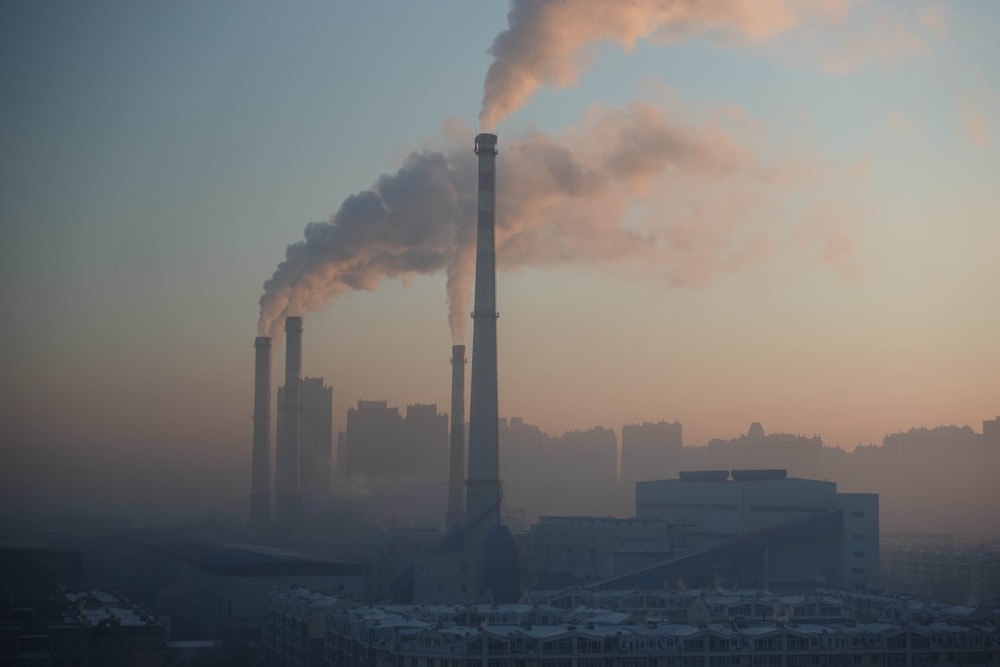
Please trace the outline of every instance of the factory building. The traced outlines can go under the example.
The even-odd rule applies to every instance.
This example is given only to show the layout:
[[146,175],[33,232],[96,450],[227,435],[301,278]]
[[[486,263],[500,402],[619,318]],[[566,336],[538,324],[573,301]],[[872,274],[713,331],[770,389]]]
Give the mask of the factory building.
[[368,567],[362,564],[339,562],[315,556],[253,545],[226,543],[153,533],[136,532],[117,535],[112,555],[115,586],[155,613],[170,616],[173,634],[179,638],[255,638],[259,636],[271,593],[296,586],[363,599],[366,595]]
[[878,494],[838,493],[834,482],[788,478],[783,470],[735,470],[730,478],[729,471],[708,471],[682,472],[679,479],[636,483],[636,519],[661,520],[673,526],[684,526],[689,556],[682,556],[635,577],[636,582],[644,577],[676,578],[693,575],[712,564],[732,584],[792,589],[823,585],[874,589],[878,587],[879,543]]
[[522,558],[528,587],[558,587],[585,584],[638,570],[668,559],[681,547],[682,533],[662,520],[651,520],[605,517],[542,516],[529,530],[523,545]]

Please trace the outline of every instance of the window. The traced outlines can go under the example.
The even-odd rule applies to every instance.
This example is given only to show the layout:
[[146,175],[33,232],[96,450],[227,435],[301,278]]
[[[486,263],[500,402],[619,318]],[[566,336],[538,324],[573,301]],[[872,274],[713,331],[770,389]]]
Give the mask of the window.
[[855,518],[863,518],[865,513],[861,510],[856,510],[852,511],[851,516]]
[[852,536],[852,540],[855,541],[864,541],[864,535],[862,534],[853,534]]
[[856,567],[852,568],[852,574],[858,575],[862,575],[865,573],[865,569],[862,567]]
[[864,556],[864,551],[854,551],[852,554],[853,557],[858,558],[863,558]]

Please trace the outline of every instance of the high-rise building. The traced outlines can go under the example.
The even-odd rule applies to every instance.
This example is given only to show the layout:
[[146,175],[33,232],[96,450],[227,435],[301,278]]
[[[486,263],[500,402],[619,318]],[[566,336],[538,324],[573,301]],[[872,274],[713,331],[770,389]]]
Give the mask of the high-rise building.
[[621,460],[621,477],[624,482],[646,481],[670,477],[670,459],[678,454],[682,447],[682,426],[678,421],[671,422],[661,421],[656,423],[631,424],[623,426],[621,440],[622,449]]
[[398,408],[388,406],[386,401],[358,401],[356,407],[348,409],[346,430],[343,443],[344,460],[338,463],[344,476],[361,475],[369,478],[383,476],[406,477],[428,482],[446,482],[448,473],[448,416],[437,413],[437,404],[416,404],[407,406],[404,418]]
[[1000,415],[996,419],[990,420],[984,420],[983,425],[983,441],[985,445],[1000,448]]
[[331,470],[331,455],[333,428],[332,388],[324,384],[323,378],[313,378],[305,377],[301,384],[300,455],[300,486],[304,504],[314,508],[323,503],[330,495]]

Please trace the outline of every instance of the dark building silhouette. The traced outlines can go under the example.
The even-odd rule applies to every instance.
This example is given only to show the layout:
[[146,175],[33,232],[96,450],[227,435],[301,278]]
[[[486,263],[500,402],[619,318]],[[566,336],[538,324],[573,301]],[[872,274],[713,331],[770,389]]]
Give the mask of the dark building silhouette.
[[617,438],[613,430],[598,425],[586,431],[570,431],[557,438],[553,438],[548,449],[547,472],[553,478],[572,483],[587,482],[614,483],[617,479]]
[[1000,448],[1000,416],[992,420],[984,420],[983,425],[983,441],[985,445],[992,447]]
[[670,422],[662,421],[655,423],[648,423],[625,425],[622,429],[621,479],[625,482],[645,481],[665,478],[669,476],[671,459],[676,457],[682,445],[682,426],[678,421]]
[[329,498],[332,466],[333,408],[332,388],[325,385],[323,377],[315,378],[305,377],[301,384],[300,453],[300,487],[304,505],[311,510],[317,509]]
[[347,411],[347,427],[342,440],[343,460],[338,462],[344,476],[363,476],[368,478],[385,476],[410,478],[427,482],[446,483],[448,478],[448,449],[449,443],[448,416],[437,412],[437,404],[416,404],[407,406],[405,417],[401,416],[398,407],[389,407],[386,401],[358,401],[357,406]]

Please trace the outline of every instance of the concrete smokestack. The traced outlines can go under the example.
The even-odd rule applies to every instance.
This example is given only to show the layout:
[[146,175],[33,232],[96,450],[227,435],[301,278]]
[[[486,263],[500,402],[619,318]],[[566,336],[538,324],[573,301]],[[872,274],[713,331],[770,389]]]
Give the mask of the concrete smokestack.
[[252,525],[261,526],[269,523],[271,508],[270,488],[271,481],[270,429],[271,419],[270,407],[271,357],[271,337],[257,337],[254,344],[255,350],[254,397],[253,410],[252,463],[250,505],[250,520]]
[[294,522],[298,519],[300,507],[299,481],[300,465],[301,374],[302,350],[302,317],[287,317],[285,326],[286,340],[285,384],[279,391],[279,423],[276,459],[276,501],[275,512],[278,522],[286,525]]
[[476,264],[473,321],[473,346],[471,380],[466,513],[465,551],[474,556],[482,552],[486,534],[500,522],[501,489],[499,475],[497,351],[497,319],[495,279],[496,271],[495,248],[495,169],[497,150],[496,134],[482,133],[475,138],[475,152],[478,156],[478,203]]
[[464,387],[466,357],[465,359],[465,345],[452,345],[452,385],[451,408],[449,484],[448,507],[446,522],[447,530],[465,521],[465,425],[464,420],[465,410]]

